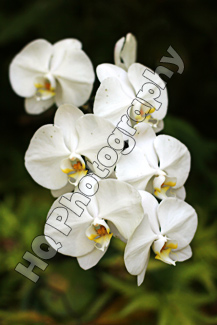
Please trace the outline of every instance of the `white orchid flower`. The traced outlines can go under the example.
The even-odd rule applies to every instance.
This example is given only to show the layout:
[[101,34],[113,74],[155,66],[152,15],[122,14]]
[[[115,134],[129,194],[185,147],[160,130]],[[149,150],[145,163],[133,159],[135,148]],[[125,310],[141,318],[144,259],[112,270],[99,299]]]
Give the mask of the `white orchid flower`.
[[[135,122],[145,123],[145,122],[152,126],[156,133],[163,129],[163,119],[167,113],[168,99],[166,88],[159,90],[157,86],[153,85],[149,93],[148,88],[142,85],[147,84],[150,86],[151,81],[142,75],[146,69],[154,73],[152,70],[138,63],[133,63],[129,68],[127,72],[123,69],[117,66],[110,64],[102,64],[97,67],[97,75],[101,83],[96,94],[94,104],[94,113],[95,115],[104,117],[116,125],[124,114],[126,114],[132,102],[136,103],[136,110],[140,112],[140,115],[135,115],[131,107],[129,113]],[[156,100],[162,105],[158,109],[156,102],[153,98],[153,93],[151,92],[160,93]],[[165,87],[165,84],[162,79],[158,79],[162,81],[160,86]],[[134,101],[136,97],[138,97],[138,101]]]
[[163,199],[169,196],[175,196],[181,199],[185,200],[185,193],[184,184],[188,177],[190,169],[190,154],[186,146],[178,140],[170,136],[164,135],[156,136],[152,128],[146,124],[138,124],[136,127],[137,131],[134,137],[136,144],[136,146],[131,153],[125,156],[123,154],[117,164],[116,171],[117,179],[128,182],[139,190],[145,190],[153,194],[159,199]]
[[77,39],[66,39],[58,42],[53,45],[43,39],[39,39],[28,44],[20,53],[16,55],[11,64],[9,74],[12,87],[15,92],[20,96],[25,98],[25,108],[28,113],[33,114],[39,114],[51,107],[55,103],[59,105],[67,103],[79,106],[83,105],[88,99],[92,90],[93,84],[95,77],[93,67],[91,62],[87,55],[81,50],[82,44]]
[[30,144],[25,156],[25,166],[32,177],[37,183],[46,188],[51,189],[54,196],[60,195],[74,189],[82,177],[86,175],[87,171],[84,156],[91,162],[96,161],[98,151],[107,144],[107,139],[114,129],[114,126],[108,121],[100,117],[89,114],[84,115],[79,109],[72,105],[65,104],[59,107],[56,112],[54,120],[54,125],[45,125],[38,129],[31,140]]
[[109,245],[111,238],[115,234],[110,231],[115,228],[126,240],[130,238],[134,231],[141,221],[143,217],[143,209],[141,203],[141,197],[138,191],[128,184],[115,180],[110,179],[100,181],[98,190],[86,207],[80,202],[80,207],[84,209],[80,217],[73,212],[75,208],[71,202],[72,193],[68,193],[64,195],[67,201],[67,220],[64,218],[64,223],[69,230],[67,234],[63,233],[60,228],[61,224],[61,209],[66,209],[59,202],[61,198],[56,200],[52,206],[48,215],[47,221],[45,225],[45,235],[52,239],[50,243],[52,246],[53,240],[57,243],[61,243],[62,247],[57,251],[63,254],[76,257],[81,267],[86,270],[96,265],[105,253]]
[[134,35],[130,33],[129,33],[125,36],[127,37],[122,37],[120,40],[119,39],[115,45],[114,52],[114,59],[115,65],[127,71],[131,64],[135,63],[137,54],[137,43],[136,39]]
[[138,275],[137,279],[138,285],[141,285],[144,279],[149,259],[151,246],[155,254],[155,258],[173,266],[177,261],[181,262],[187,260],[193,255],[189,244],[193,239],[197,226],[197,215],[194,209],[190,205],[183,201],[176,198],[169,198],[158,204],[157,200],[149,193],[144,191],[139,191],[142,198],[142,203],[144,211],[144,217],[141,223],[137,228],[132,236],[127,243],[124,257],[127,270],[134,275]]

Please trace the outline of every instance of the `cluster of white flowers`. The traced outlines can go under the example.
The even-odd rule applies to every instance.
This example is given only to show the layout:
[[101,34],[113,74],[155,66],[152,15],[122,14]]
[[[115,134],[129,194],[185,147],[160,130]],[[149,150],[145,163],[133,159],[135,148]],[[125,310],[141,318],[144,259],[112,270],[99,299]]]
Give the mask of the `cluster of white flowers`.
[[[133,275],[137,275],[138,285],[143,282],[149,259],[151,247],[155,254],[155,258],[169,264],[175,265],[176,261],[184,261],[192,256],[190,244],[197,227],[197,215],[194,209],[185,202],[185,192],[184,185],[190,170],[190,154],[185,145],[175,138],[165,135],[155,135],[164,128],[163,120],[167,112],[168,98],[165,83],[159,77],[162,87],[158,100],[161,104],[159,109],[156,108],[156,101],[151,92],[141,88],[145,82],[150,81],[143,76],[145,69],[152,70],[136,62],[137,41],[132,34],[128,34],[116,43],[114,51],[114,64],[102,64],[97,67],[97,75],[101,84],[96,93],[92,114],[85,114],[77,107],[86,103],[90,96],[94,80],[94,70],[90,60],[81,48],[81,43],[75,39],[67,39],[52,45],[44,40],[36,40],[25,47],[13,60],[10,67],[10,81],[15,92],[25,98],[25,106],[27,113],[40,114],[55,103],[59,106],[56,112],[53,124],[42,126],[34,135],[25,156],[25,165],[29,173],[38,184],[50,190],[53,196],[57,198],[50,209],[45,227],[45,235],[62,245],[58,252],[78,258],[78,262],[84,270],[95,266],[105,253],[113,235],[126,243],[124,259],[127,270]],[[94,167],[101,149],[109,145],[108,137],[115,134],[115,130],[120,132],[116,138],[116,147],[118,148],[117,161],[109,170],[109,174],[100,178]],[[87,175],[97,178],[97,186],[90,198],[85,197],[87,207],[71,204],[79,200],[79,185]],[[134,132],[128,133],[117,125],[125,112],[129,112],[128,127]],[[141,101],[136,103],[137,115],[130,104],[138,94]],[[98,172],[106,168],[97,163]],[[134,141],[132,147],[128,150],[131,145],[130,138]],[[108,161],[112,157],[107,155]]]

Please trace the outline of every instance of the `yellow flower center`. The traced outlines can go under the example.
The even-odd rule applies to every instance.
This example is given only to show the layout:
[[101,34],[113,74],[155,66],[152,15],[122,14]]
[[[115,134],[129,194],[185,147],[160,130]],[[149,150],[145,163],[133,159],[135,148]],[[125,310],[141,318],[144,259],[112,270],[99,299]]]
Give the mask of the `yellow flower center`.
[[34,83],[36,90],[35,96],[37,101],[46,100],[47,100],[55,96],[55,89],[56,83],[54,77],[50,74],[45,75],[47,76],[41,77],[37,77],[35,83]]
[[[145,110],[144,111],[144,107],[142,104],[140,110],[140,115],[137,115],[136,117],[137,123],[141,122],[142,121],[146,122],[152,125],[152,119],[154,122],[154,120],[151,115],[155,110],[155,108],[154,107],[150,108],[148,108]],[[155,121],[157,121],[156,119]]]
[[105,236],[107,233],[107,231],[105,227],[101,225],[97,226],[95,226],[95,229],[97,233],[100,237]]
[[105,249],[109,244],[111,238],[113,234],[111,233],[109,228],[105,221],[103,220],[99,220],[100,223],[97,223],[93,224],[87,229],[86,234],[89,240],[96,242],[94,246],[98,249],[104,251]]
[[172,249],[176,249],[178,246],[178,244],[176,243],[171,243],[173,242],[167,243],[167,241],[161,249],[160,252],[157,252],[155,258],[156,259],[160,260],[166,263],[175,265],[175,263],[169,256],[170,253]]
[[170,194],[174,194],[171,189],[173,187],[176,185],[175,178],[167,178],[164,172],[162,171],[161,170],[161,175],[156,176],[153,181],[154,191],[154,195],[160,199],[163,199],[167,197],[167,191],[170,190]]
[[86,175],[88,171],[85,168],[85,163],[79,160],[79,159],[75,157],[71,157],[66,159],[65,159],[61,162],[61,166],[60,167],[63,173],[67,174],[68,176],[68,180],[71,184],[76,185],[77,185],[81,178],[85,176]]

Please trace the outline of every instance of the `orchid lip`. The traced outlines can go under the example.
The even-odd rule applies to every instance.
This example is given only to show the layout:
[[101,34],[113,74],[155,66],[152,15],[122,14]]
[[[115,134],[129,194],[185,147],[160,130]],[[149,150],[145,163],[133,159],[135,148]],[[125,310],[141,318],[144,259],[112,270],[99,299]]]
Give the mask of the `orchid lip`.
[[102,251],[106,251],[105,250],[108,246],[110,242],[110,240],[113,234],[110,231],[110,229],[107,224],[104,220],[98,217],[97,217],[91,225],[86,231],[86,235],[88,239],[95,242],[95,248],[96,248]]
[[156,255],[155,258],[156,259],[160,260],[168,264],[170,264],[175,265],[175,261],[170,258],[170,254],[172,249],[176,249],[178,248],[178,244],[176,241],[172,240],[171,240],[166,236],[160,235],[154,242],[152,248],[153,246],[153,251],[154,251]]
[[160,199],[163,199],[168,197],[168,191],[170,192],[170,196],[172,193],[174,197],[175,195],[171,190],[175,185],[176,187],[176,181],[177,181],[175,177],[168,177],[166,173],[165,172],[158,169],[156,172],[157,175],[156,176],[153,181],[154,193],[155,196]]
[[62,160],[60,166],[61,169],[63,173],[67,174],[69,183],[76,186],[79,183],[80,179],[86,175],[88,171],[89,170],[85,169],[86,167],[85,163],[83,159],[80,155],[73,153],[67,158]]
[[155,108],[153,107],[148,107],[144,112],[143,105],[141,105],[140,111],[140,115],[137,115],[136,117],[137,123],[143,121],[149,124],[151,127],[156,128],[157,128],[158,124],[160,121],[154,118],[153,118],[151,114],[155,112]]
[[41,77],[36,77],[35,83],[34,83],[36,90],[35,96],[37,101],[42,101],[47,100],[55,96],[55,92],[56,84],[55,78],[52,76],[53,75],[49,73]]

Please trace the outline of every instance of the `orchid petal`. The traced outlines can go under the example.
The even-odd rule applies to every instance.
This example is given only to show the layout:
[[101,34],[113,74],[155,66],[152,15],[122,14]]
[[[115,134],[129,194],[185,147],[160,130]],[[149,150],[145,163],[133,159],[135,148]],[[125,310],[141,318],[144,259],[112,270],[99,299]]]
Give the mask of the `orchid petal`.
[[154,146],[154,141],[156,138],[155,132],[153,130],[147,123],[141,123],[143,122],[136,124],[135,128],[137,131],[134,137],[137,147],[139,147],[145,155],[151,167],[156,168],[158,168],[158,159]]
[[141,195],[142,201],[142,205],[144,213],[144,215],[147,215],[149,220],[150,226],[152,230],[155,234],[159,234],[159,223],[157,215],[158,202],[155,197],[151,194],[145,191],[141,191],[140,189],[139,194]]
[[64,59],[54,71],[52,69],[51,71],[58,81],[57,85],[56,94],[56,100],[58,105],[66,103],[73,104],[77,106],[81,106],[87,101],[90,96],[92,90],[93,84],[95,78],[92,64],[90,60],[86,54],[82,50],[74,49],[69,48],[65,52]]
[[44,187],[54,190],[64,187],[67,183],[67,175],[62,172],[60,168],[60,163],[62,159],[66,158],[71,154],[65,145],[63,137],[61,130],[57,127],[52,125],[45,125],[36,131],[31,141],[28,149],[25,156],[25,165],[28,171],[34,180],[39,184]]
[[25,100],[25,109],[28,114],[39,114],[45,111],[49,108],[54,104],[54,97],[51,98],[46,100],[36,100],[36,98],[34,95],[33,97],[27,98]]
[[124,91],[120,82],[117,78],[110,77],[103,80],[97,91],[95,98],[93,111],[95,115],[101,116],[107,119],[115,125],[119,122],[122,115],[126,114],[127,110],[131,103],[132,99],[128,94]]
[[143,211],[141,203],[141,198],[137,190],[128,184],[120,181],[111,179],[99,181],[99,188],[96,194],[96,198],[98,202],[99,210],[99,214],[100,218],[107,220],[112,222],[124,238],[128,239],[132,234],[141,221],[143,216]]
[[[92,114],[86,114],[77,121],[76,126],[77,131],[79,138],[78,144],[76,152],[87,157],[91,162],[97,161],[97,157],[98,153],[103,147],[108,146],[107,140],[109,136],[114,130],[114,125],[105,119],[101,117],[96,116]],[[124,141],[121,138],[120,141]]]
[[177,189],[172,190],[175,192],[175,195],[178,199],[185,200],[186,196],[186,191],[184,186],[181,187]]
[[173,260],[181,262],[186,260],[192,257],[192,251],[190,245],[187,246],[180,250],[175,250],[170,253],[170,255]]
[[[152,70],[138,63],[135,63],[130,66],[128,70],[128,74],[129,80],[133,86],[137,97],[145,99],[151,106],[155,108],[156,104],[155,100],[153,98],[149,92],[144,93],[142,90],[144,84],[148,83],[152,83],[152,81],[143,76],[143,72],[144,73],[146,69],[153,72],[154,73]],[[164,89],[160,89],[160,94],[158,98],[157,99],[158,102],[162,103],[162,104],[159,109],[155,109],[157,110],[152,114],[154,118],[160,120],[164,118],[166,114],[167,110],[168,102],[168,97],[166,88]],[[165,87],[165,83],[161,78],[161,82],[160,86]],[[159,89],[159,88],[155,84],[153,85]]]
[[89,58],[85,53],[84,51],[76,49],[70,48],[66,48],[64,58],[55,70],[51,70],[52,73],[53,71],[53,75],[60,79],[76,82],[83,84],[92,84],[93,83],[95,78],[93,68],[93,66]]
[[138,275],[146,269],[149,257],[150,252],[150,248],[153,242],[158,236],[152,231],[147,214],[145,214],[142,221],[136,229],[132,236],[128,241],[125,249],[124,258],[125,264],[128,271],[130,273],[133,275]]
[[19,96],[26,97],[32,97],[35,93],[35,87],[34,83],[36,77],[48,72],[50,59],[53,51],[51,44],[45,40],[40,39],[32,42],[27,45],[21,52],[16,55],[11,64],[9,73],[10,79],[11,84],[13,89]]
[[117,179],[127,182],[133,186],[137,189],[141,190],[145,190],[148,183],[151,178],[155,175],[156,171],[156,170],[151,167],[150,166],[146,158],[143,153],[139,148],[135,147],[132,152],[128,155],[124,156],[122,155],[116,166],[116,173]]
[[[165,195],[166,199],[168,197],[175,197],[182,200],[185,200],[186,196],[186,192],[184,186],[181,187],[176,189],[175,189],[172,187],[170,187],[166,193],[166,197]],[[157,196],[156,193],[155,195]],[[162,189],[161,190],[162,192]]]
[[76,187],[68,182],[65,186],[57,190],[51,190],[51,193],[53,197],[57,198],[66,193],[68,193],[74,191],[75,188]]
[[150,251],[149,249],[148,258],[147,256],[146,261],[142,271],[137,277],[137,285],[139,286],[143,283],[145,276],[149,260],[150,255]]
[[95,266],[104,255],[106,253],[107,249],[104,251],[94,248],[92,251],[85,255],[81,256],[80,255],[77,259],[79,264],[82,269],[87,270]]
[[170,136],[164,135],[160,135],[155,138],[154,144],[160,163],[160,169],[166,172],[168,177],[176,177],[177,182],[174,188],[178,188],[182,186],[185,182],[188,176],[190,169],[190,154],[186,146],[178,140]]
[[71,152],[75,152],[78,142],[78,134],[76,128],[76,124],[79,118],[83,116],[84,115],[81,110],[74,106],[75,105],[66,104],[61,106],[57,109],[54,120],[55,125],[61,128],[65,143],[67,147]]
[[190,243],[194,236],[197,226],[197,215],[194,209],[190,205],[183,201],[176,198],[167,198],[161,202],[158,208],[158,219],[160,224],[161,230],[161,234],[167,236],[171,240],[176,240],[178,244],[178,250],[182,249]]
[[127,70],[131,64],[135,62],[136,58],[137,42],[135,36],[130,33],[129,33],[125,36],[127,37],[122,37],[115,45],[114,54],[114,58],[115,64],[123,69]]
[[[154,132],[157,133],[163,130],[164,128],[164,121],[163,120],[159,120],[156,126],[154,127],[153,128]],[[151,114],[154,115],[154,114],[155,113]]]
[[[76,257],[84,255],[90,252],[94,249],[94,242],[88,239],[85,233],[86,230],[92,222],[93,218],[89,214],[86,208],[84,210],[82,214],[78,216],[72,211],[68,209],[61,205],[60,201],[62,197],[59,197],[53,204],[48,214],[48,217],[45,226],[45,235],[53,239],[50,243],[52,247],[53,240],[57,243],[60,242],[62,246],[58,251],[62,254]],[[71,228],[67,234],[67,235],[63,233],[61,227],[60,229],[59,220],[65,214],[67,215],[67,219],[64,223]],[[65,199],[71,200],[73,193],[68,193],[64,194]],[[73,204],[72,207],[73,210]]]
[[79,51],[82,47],[82,46],[81,42],[76,39],[65,39],[55,43],[53,46],[53,55],[50,66],[50,69],[54,71],[54,70],[58,68],[58,67],[64,59],[66,53],[69,49],[74,50],[78,49]]
[[[91,200],[88,205],[87,208],[88,213],[95,219],[93,221],[98,217],[99,213],[98,203],[94,194],[96,192],[94,192],[93,191],[93,195],[89,198],[91,198]],[[75,190],[76,192],[79,191],[78,187],[76,187]],[[95,180],[97,178],[95,174],[94,176]],[[88,174],[87,176],[91,175],[92,174]],[[94,188],[93,190],[94,191]]]
[[125,65],[121,60],[123,61],[121,57],[120,56],[121,51],[124,45],[126,37],[123,37],[117,41],[114,48],[114,59],[115,65],[120,67],[126,71],[127,71],[127,69]]
[[125,243],[127,242],[126,238],[123,237],[120,233],[116,227],[112,222],[108,221],[108,224],[110,228],[110,230],[113,235],[113,237],[115,237],[119,239],[123,242]]
[[133,100],[135,96],[135,92],[130,82],[129,81],[128,76],[125,70],[112,64],[100,64],[97,68],[96,70],[99,81],[101,82],[105,79],[110,77],[114,77],[119,80],[125,93],[130,97],[131,97]]
[[90,96],[92,89],[92,84],[86,83],[82,83],[58,78],[56,92],[56,102],[57,106],[60,106],[66,103],[68,104],[72,104],[79,107],[86,103]]

